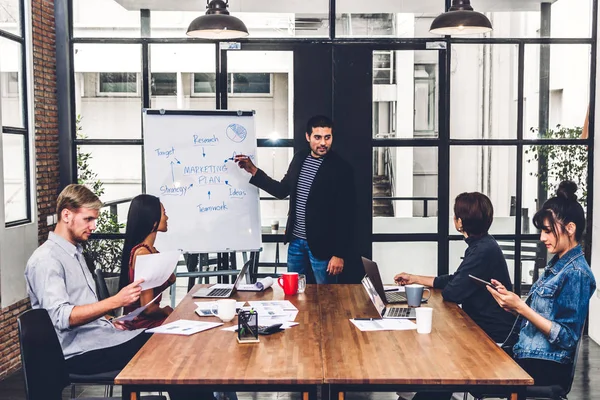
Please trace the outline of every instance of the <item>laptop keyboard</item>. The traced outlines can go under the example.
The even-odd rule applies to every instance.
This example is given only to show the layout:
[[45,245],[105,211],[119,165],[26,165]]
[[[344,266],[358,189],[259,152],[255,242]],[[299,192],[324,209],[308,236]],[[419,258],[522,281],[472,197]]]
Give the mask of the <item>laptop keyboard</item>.
[[231,289],[221,288],[219,289],[214,289],[209,292],[207,296],[211,297],[224,296],[228,295],[231,291]]
[[406,302],[406,298],[404,295],[404,294],[396,292],[386,292],[385,294],[387,302]]
[[409,317],[410,312],[410,308],[401,308],[395,307],[393,308],[387,308],[387,310],[385,316],[388,317],[396,318],[405,317]]

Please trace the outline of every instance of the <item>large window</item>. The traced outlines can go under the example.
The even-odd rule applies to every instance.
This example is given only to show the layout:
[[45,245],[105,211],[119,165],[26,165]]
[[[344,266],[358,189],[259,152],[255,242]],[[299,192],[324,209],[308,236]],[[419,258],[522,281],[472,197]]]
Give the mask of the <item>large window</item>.
[[[134,2],[100,0],[89,6],[84,0],[73,0],[73,49],[77,142],[83,152],[93,157],[89,164],[106,187],[102,196],[123,223],[129,198],[144,189],[141,108],[255,110],[259,167],[278,180],[284,175],[295,149],[304,147],[304,121],[313,114],[331,114],[337,122],[363,115],[368,124],[337,131],[333,150],[366,161],[356,173],[357,194],[372,193],[371,199],[359,199],[357,212],[369,222],[358,248],[379,261],[384,275],[390,277],[399,257],[416,273],[431,274],[451,272],[459,265],[465,245],[452,223],[454,198],[463,191],[479,191],[490,197],[496,210],[492,230],[509,262],[517,288],[528,288],[547,256],[536,244],[538,233],[531,224],[532,215],[563,178],[575,179],[580,185],[583,199],[594,171],[588,167],[587,148],[593,139],[581,139],[581,128],[592,97],[590,87],[596,76],[592,9],[597,0],[500,2],[481,0],[473,7],[489,16],[495,29],[487,35],[445,37],[429,33],[430,24],[446,5],[447,0],[366,2],[337,0],[333,16],[326,0],[300,4],[292,2],[248,2],[243,9],[231,2],[229,12],[245,21],[251,36],[241,42],[241,50],[223,50],[216,44],[185,38],[185,28],[199,13],[178,2],[168,8],[136,9]],[[262,191],[260,203],[266,254],[275,252],[270,227],[276,220],[283,228],[289,202],[273,199]],[[17,100],[21,76],[15,68],[2,78],[5,101]],[[330,67],[323,75],[302,73],[293,69],[307,60]],[[313,93],[301,93],[305,87],[315,88]],[[114,154],[122,161],[110,164]],[[344,65],[335,63],[341,53]]]
[[2,156],[4,175],[4,206],[5,222],[8,227],[31,221],[30,181],[29,166],[29,134],[27,114],[27,89],[25,69],[25,36],[22,21],[23,4],[19,0],[0,1],[0,79],[0,121],[2,133]]
[[[575,181],[580,188],[578,195],[585,208],[590,174],[586,143],[581,134],[590,101],[592,47],[590,43],[589,20],[583,11],[593,2],[582,2],[567,13],[581,21],[581,25],[567,33],[563,26],[574,22],[556,11],[563,10],[566,3],[560,0],[553,4],[537,5],[537,11],[499,12],[488,13],[494,25],[493,42],[482,36],[449,40],[448,67],[438,64],[440,52],[417,50],[373,50],[373,249],[382,249],[379,241],[410,249],[415,235],[420,235],[423,242],[438,242],[437,273],[453,272],[459,265],[465,246],[452,221],[454,199],[459,193],[476,191],[486,194],[494,204],[494,220],[490,232],[498,238],[516,288],[526,292],[548,259],[546,249],[538,244],[538,233],[530,219],[544,201],[553,195],[559,183],[566,179]],[[355,31],[353,36],[377,36],[375,27],[389,25],[389,32],[399,32],[400,26],[406,26],[406,15],[391,19],[384,14],[359,16],[359,20],[373,31]],[[420,265],[423,252],[418,251],[403,264]],[[569,45],[552,40],[556,37],[571,37]],[[553,23],[551,31],[540,30],[550,19]],[[545,42],[531,42],[530,37],[548,37]],[[422,266],[419,273],[430,274],[429,266]],[[390,267],[379,264],[386,274],[391,275]],[[384,260],[390,258],[385,254],[373,252]],[[342,16],[349,24],[353,16]],[[415,33],[419,24],[412,20]]]

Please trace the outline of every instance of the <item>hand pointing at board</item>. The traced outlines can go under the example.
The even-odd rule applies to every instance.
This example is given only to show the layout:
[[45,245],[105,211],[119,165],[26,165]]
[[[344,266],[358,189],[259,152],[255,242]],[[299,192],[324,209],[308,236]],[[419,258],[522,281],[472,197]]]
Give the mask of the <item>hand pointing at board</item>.
[[234,157],[234,162],[238,163],[239,167],[243,169],[249,173],[253,176],[255,175],[258,170],[258,169],[247,155],[239,154]]

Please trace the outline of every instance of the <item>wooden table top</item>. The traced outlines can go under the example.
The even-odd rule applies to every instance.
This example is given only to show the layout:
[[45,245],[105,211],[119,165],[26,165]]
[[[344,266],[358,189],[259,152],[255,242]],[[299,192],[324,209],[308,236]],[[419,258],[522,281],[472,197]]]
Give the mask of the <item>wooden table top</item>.
[[[360,332],[348,319],[356,317],[379,317],[361,285],[308,285],[305,294],[286,297],[278,286],[261,293],[239,291],[234,297],[239,300],[289,300],[300,310],[295,321],[300,323],[282,333],[269,336],[260,336],[260,344],[237,344],[236,333],[220,331],[222,327],[238,324],[236,319],[220,327],[188,336],[155,334],[115,379],[115,383],[121,385],[183,384],[246,385],[311,385],[324,384],[467,385],[531,385],[534,381],[507,355],[455,304],[444,302],[439,291],[433,290],[428,306],[434,308],[432,334],[418,334],[416,330],[402,331]],[[209,299],[193,299],[188,293],[166,322],[187,319],[219,322],[216,317],[200,317],[195,314],[195,302]]]
[[352,318],[379,317],[361,285],[319,285],[318,293],[321,312],[324,382],[328,384],[469,385],[533,385],[533,379],[524,371],[479,328],[455,303],[443,302],[440,290],[433,290],[427,306],[434,308],[431,334],[418,334],[416,330],[398,331],[361,332],[348,320]]
[[[222,331],[222,327],[237,324],[237,318],[223,326],[189,336],[155,334],[114,380],[118,385],[129,384],[257,384],[304,385],[323,384],[323,373],[320,340],[321,331],[316,285],[308,285],[305,293],[293,296],[285,296],[277,284],[274,287],[263,292],[237,292],[233,297],[239,300],[290,300],[299,310],[296,320],[299,324],[281,333],[268,336],[259,336],[261,343],[239,344],[236,339],[238,333]],[[209,299],[193,299],[188,293],[166,322],[185,319],[220,322],[217,317],[200,317],[194,312],[196,308],[195,302]],[[196,285],[193,292],[203,285]]]

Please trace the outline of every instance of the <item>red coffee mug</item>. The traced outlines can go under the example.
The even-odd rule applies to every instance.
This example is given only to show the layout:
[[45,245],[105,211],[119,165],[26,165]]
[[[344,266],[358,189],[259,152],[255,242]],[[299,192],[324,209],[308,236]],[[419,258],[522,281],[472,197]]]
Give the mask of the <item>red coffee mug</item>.
[[290,272],[286,273],[283,273],[281,277],[278,278],[278,284],[283,288],[285,295],[292,295],[297,294],[298,288],[298,273],[294,272]]

